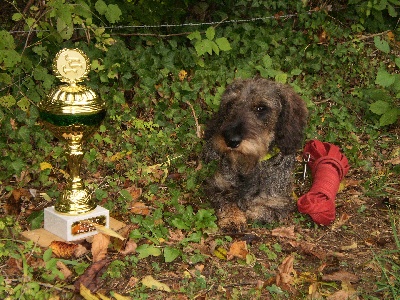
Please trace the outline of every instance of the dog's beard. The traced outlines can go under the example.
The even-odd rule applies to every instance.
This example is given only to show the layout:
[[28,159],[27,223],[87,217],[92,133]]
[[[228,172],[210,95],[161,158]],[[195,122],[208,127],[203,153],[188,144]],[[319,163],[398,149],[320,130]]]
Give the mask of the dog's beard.
[[262,158],[266,156],[270,145],[269,141],[273,140],[273,134],[265,134],[262,136],[258,136],[254,138],[242,140],[240,144],[237,148],[231,148],[227,146],[225,142],[221,136],[217,136],[214,140],[214,146],[216,150],[227,158],[229,162],[230,167],[237,173],[244,174],[249,174],[255,168]]

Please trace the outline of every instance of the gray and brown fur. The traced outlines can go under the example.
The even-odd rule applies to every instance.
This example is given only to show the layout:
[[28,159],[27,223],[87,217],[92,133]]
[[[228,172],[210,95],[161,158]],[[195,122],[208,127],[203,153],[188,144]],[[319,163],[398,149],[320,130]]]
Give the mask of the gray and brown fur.
[[[213,176],[206,184],[206,191],[217,212],[219,226],[226,231],[239,231],[245,228],[248,220],[270,223],[283,220],[295,207],[295,201],[290,197],[292,190],[292,172],[294,167],[296,151],[301,147],[303,139],[303,133],[307,120],[307,110],[304,102],[293,90],[290,86],[281,84],[264,79],[237,80],[228,86],[222,97],[219,109],[208,123],[205,134],[206,141],[203,153],[205,161],[218,160],[218,169]],[[276,147],[281,151],[267,161],[262,159]]]

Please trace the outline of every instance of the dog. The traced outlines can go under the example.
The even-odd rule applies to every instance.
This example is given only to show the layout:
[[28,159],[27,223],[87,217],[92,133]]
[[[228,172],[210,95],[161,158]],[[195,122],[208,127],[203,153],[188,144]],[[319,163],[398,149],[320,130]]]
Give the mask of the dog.
[[293,89],[289,86],[261,78],[245,79],[238,79],[228,85],[221,99],[219,109],[212,117],[206,126],[204,136],[203,159],[206,163],[217,161],[217,170],[205,185],[205,192],[216,210],[219,226],[222,230],[236,232],[247,229],[247,220],[265,223],[282,222],[295,208],[295,201],[291,198],[292,188],[292,173],[294,168],[296,152],[302,145],[308,114],[305,103]]

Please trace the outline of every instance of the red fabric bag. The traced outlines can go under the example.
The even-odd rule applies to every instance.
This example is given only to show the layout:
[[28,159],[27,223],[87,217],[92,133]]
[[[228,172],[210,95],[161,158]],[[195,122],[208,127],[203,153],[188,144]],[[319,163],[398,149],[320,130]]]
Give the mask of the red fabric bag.
[[311,169],[313,180],[312,186],[309,192],[299,198],[297,204],[299,212],[310,215],[314,222],[323,225],[328,225],[334,221],[335,217],[335,201],[336,195],[339,189],[340,182],[347,173],[349,169],[348,159],[341,153],[338,146],[316,140],[311,140],[305,145],[304,152],[304,156],[309,158],[308,165]]

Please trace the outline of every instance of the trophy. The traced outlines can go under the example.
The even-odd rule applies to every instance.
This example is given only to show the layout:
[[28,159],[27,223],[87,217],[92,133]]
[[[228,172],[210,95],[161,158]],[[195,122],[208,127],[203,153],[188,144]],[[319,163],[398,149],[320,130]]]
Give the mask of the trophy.
[[95,200],[86,188],[80,175],[81,164],[84,154],[83,146],[85,141],[93,135],[100,125],[106,114],[105,102],[99,98],[95,92],[86,86],[77,84],[85,79],[90,70],[89,58],[79,49],[63,49],[56,56],[53,63],[53,70],[60,81],[67,83],[54,88],[39,105],[39,116],[44,126],[58,138],[66,142],[67,146],[68,176],[66,187],[62,192],[60,198],[56,200],[54,207],[47,207],[44,211],[44,229],[68,241],[81,239],[96,233],[96,224],[109,227],[109,213],[106,209],[96,205]]

